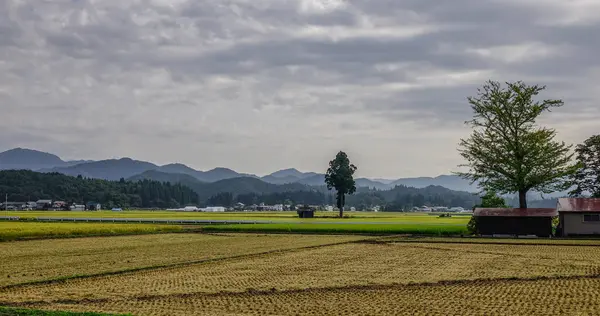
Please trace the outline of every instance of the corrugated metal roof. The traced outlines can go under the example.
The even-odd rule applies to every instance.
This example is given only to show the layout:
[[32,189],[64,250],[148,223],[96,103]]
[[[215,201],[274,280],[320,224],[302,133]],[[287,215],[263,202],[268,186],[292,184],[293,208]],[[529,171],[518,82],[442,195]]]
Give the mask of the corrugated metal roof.
[[474,216],[491,216],[504,217],[508,216],[515,217],[551,217],[559,215],[555,208],[529,208],[525,209],[513,208],[476,208],[474,212]]
[[600,198],[560,198],[558,202],[558,212],[600,212]]

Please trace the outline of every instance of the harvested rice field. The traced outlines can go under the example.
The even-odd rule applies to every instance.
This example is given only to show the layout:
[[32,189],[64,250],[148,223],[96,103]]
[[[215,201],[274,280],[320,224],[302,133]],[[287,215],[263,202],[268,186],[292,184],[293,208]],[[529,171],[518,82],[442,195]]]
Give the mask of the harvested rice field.
[[[454,241],[429,238],[420,242],[415,239],[303,235],[207,235],[175,234],[163,235],[118,237],[90,238],[54,241],[75,243],[60,245],[62,249],[79,248],[64,258],[77,257],[76,253],[103,251],[105,257],[114,259],[131,251],[138,260],[129,265],[113,267],[105,261],[96,266],[84,264],[99,259],[101,254],[67,273],[56,263],[40,264],[56,277],[78,274],[84,277],[54,282],[23,283],[37,280],[28,278],[17,281],[3,279],[4,286],[0,288],[0,305],[49,310],[63,310],[76,312],[131,313],[135,315],[498,315],[599,315],[600,308],[600,243],[587,241],[563,243],[549,240],[519,244]],[[39,252],[39,245],[27,244],[42,241],[28,241],[1,244],[21,251],[6,262]],[[139,241],[143,238],[162,238],[189,238],[189,240],[171,240],[162,245],[160,239]],[[161,267],[136,270],[131,267],[157,266]],[[117,250],[110,249],[111,240],[113,247],[130,243]]]
[[283,251],[291,249],[316,246],[365,239],[365,237],[353,236],[330,236],[326,238],[313,235],[290,235],[202,234],[185,234],[153,234],[149,235],[53,239],[7,242],[0,243],[0,264],[2,268],[0,276],[0,286],[29,282],[108,273],[121,271],[206,261],[243,255],[258,254],[271,251]]

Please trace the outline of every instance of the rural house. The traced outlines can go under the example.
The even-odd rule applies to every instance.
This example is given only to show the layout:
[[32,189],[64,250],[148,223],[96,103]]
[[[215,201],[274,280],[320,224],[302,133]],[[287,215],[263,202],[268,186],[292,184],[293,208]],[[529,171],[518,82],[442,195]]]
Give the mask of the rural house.
[[559,230],[562,236],[585,235],[600,235],[600,198],[560,198],[557,207],[560,219]]
[[484,235],[509,235],[518,236],[535,235],[541,237],[548,237],[552,235],[552,218],[558,215],[557,210],[553,208],[529,208],[525,209],[513,208],[476,208],[473,215],[476,221],[479,234]]
[[39,200],[35,202],[36,204],[36,209],[39,210],[47,210],[51,208],[52,206],[52,200]]
[[101,210],[101,205],[99,203],[93,202],[88,202],[86,205],[86,209],[92,211],[97,211]]

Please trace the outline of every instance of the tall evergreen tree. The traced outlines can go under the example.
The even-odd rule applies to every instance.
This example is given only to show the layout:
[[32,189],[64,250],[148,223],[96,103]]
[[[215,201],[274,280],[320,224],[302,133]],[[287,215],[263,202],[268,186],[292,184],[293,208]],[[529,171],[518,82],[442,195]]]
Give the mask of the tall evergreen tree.
[[357,168],[355,165],[351,164],[347,154],[342,151],[340,151],[332,161],[330,161],[328,169],[325,176],[325,182],[329,190],[335,188],[337,193],[336,199],[338,208],[340,212],[340,217],[343,217],[343,210],[345,203],[345,194],[352,194],[357,190],[353,176]]

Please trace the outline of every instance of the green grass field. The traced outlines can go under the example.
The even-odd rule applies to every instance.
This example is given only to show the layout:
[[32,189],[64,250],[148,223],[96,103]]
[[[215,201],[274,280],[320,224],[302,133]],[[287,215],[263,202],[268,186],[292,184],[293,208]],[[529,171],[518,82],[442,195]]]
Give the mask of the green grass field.
[[91,218],[139,218],[170,219],[192,219],[215,220],[252,220],[290,222],[290,221],[307,223],[316,222],[379,222],[426,223],[434,222],[439,223],[451,223],[466,224],[471,216],[469,215],[456,214],[448,218],[438,218],[436,214],[418,213],[382,212],[377,213],[373,212],[345,212],[345,219],[340,219],[337,212],[316,212],[316,218],[310,219],[300,219],[295,212],[229,212],[219,213],[197,212],[150,211],[125,211],[121,212],[101,211],[1,211],[0,216],[41,217],[68,217]]
[[183,227],[176,225],[135,224],[107,223],[53,223],[31,222],[0,222],[0,241],[4,241],[35,238],[57,238],[102,235],[100,236],[110,235],[145,234],[171,232],[178,232],[183,230]]
[[287,223],[276,224],[240,224],[204,226],[201,230],[212,232],[254,232],[277,233],[316,233],[321,234],[325,233],[346,234],[405,234],[424,235],[443,236],[467,234],[466,225],[436,224],[418,223],[374,224],[362,223],[353,224],[301,223],[285,224]]
[[441,236],[466,234],[466,225],[470,219],[469,215],[456,215],[440,218],[436,214],[420,213],[388,213],[346,212],[345,218],[339,218],[335,212],[317,212],[316,218],[300,219],[295,212],[238,212],[216,213],[157,211],[126,211],[122,212],[100,211],[96,212],[74,211],[9,211],[0,212],[0,216],[18,216],[27,221],[11,222],[0,222],[0,240],[10,240],[26,238],[62,237],[99,235],[137,234],[181,231],[182,227],[175,225],[90,223],[50,223],[34,222],[37,217],[103,218],[178,219],[268,221],[274,223],[260,224],[219,224],[195,226],[203,231],[212,232],[266,232],[289,233],[309,233],[402,234],[427,235]]

